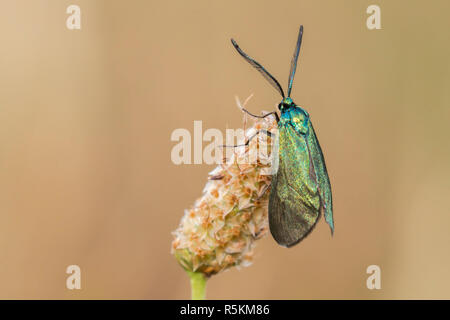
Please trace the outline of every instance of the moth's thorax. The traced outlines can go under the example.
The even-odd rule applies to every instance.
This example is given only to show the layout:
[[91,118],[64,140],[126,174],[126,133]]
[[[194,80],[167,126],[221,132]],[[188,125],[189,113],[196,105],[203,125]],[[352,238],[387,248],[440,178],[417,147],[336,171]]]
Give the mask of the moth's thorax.
[[302,134],[307,134],[309,126],[309,116],[308,112],[294,103],[291,98],[286,98],[280,103],[279,107],[281,114],[279,125],[280,126],[292,125],[296,131]]

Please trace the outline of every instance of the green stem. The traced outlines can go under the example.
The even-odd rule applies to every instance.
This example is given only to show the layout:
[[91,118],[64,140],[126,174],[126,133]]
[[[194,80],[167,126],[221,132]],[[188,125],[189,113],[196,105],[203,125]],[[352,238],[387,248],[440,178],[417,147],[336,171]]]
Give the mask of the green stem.
[[188,274],[190,278],[191,288],[191,296],[192,300],[204,300],[206,296],[206,282],[207,280],[203,273],[186,271]]

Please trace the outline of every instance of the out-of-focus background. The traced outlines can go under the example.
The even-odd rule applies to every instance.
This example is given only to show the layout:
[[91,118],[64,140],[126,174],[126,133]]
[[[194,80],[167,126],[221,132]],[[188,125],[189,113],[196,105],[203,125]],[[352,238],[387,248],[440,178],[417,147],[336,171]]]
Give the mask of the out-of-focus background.
[[[275,1],[226,1],[4,0],[0,7],[0,298],[65,298],[184,299],[190,295],[188,278],[170,253],[172,234],[184,212],[199,197],[212,165],[174,165],[171,160],[171,132],[180,127],[193,132],[193,120],[203,120],[203,128],[242,128],[242,117],[233,100],[236,94],[242,99],[254,93],[248,107],[251,111],[272,110],[281,98],[235,51],[228,40],[232,37],[286,86],[290,62],[300,23],[306,28],[293,93],[294,101],[309,111],[325,154],[333,188],[336,231],[333,239],[323,219],[309,237],[292,249],[279,248],[270,236],[259,241],[253,266],[220,274],[208,281],[208,299],[299,299],[336,298],[347,299],[450,298],[450,218],[448,200],[450,188],[450,128],[450,26],[448,1]],[[82,290],[66,289],[66,266],[74,264],[82,267]],[[381,268],[381,290],[366,289],[366,268],[373,263]],[[81,7],[81,30],[66,29],[67,7],[73,3]],[[366,8],[373,3],[381,6],[381,30],[368,30]]]

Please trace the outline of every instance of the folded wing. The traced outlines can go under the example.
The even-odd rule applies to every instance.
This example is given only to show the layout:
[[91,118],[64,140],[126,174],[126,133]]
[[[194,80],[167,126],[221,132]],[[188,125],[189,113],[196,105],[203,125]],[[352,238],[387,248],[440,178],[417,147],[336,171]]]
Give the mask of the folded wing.
[[308,144],[308,148],[310,152],[314,167],[320,194],[321,202],[326,222],[329,224],[332,234],[334,231],[333,210],[332,201],[332,197],[331,186],[324,159],[322,151],[313,127],[311,121],[309,121],[309,133],[307,139]]
[[319,217],[321,204],[320,199],[319,188],[313,164],[314,159],[311,156],[308,147],[308,142],[304,135],[299,134],[290,123],[279,127],[279,156],[278,171],[273,177],[269,205],[269,222],[271,233],[278,244],[288,247],[295,245],[307,235],[313,228]]

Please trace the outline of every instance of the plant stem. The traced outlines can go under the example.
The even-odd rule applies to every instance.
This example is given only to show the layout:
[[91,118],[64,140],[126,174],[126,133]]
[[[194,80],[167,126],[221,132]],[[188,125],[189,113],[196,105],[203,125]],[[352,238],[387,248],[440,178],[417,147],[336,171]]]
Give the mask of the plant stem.
[[186,271],[188,274],[190,278],[191,288],[191,299],[194,300],[204,300],[206,296],[206,282],[207,280],[203,273]]

